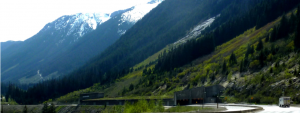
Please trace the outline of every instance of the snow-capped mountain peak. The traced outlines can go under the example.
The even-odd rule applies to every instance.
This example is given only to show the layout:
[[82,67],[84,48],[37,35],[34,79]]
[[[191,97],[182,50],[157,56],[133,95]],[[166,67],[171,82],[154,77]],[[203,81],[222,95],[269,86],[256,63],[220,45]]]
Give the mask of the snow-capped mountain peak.
[[135,6],[132,7],[132,10],[129,11],[122,14],[122,20],[120,21],[124,22],[128,22],[135,23],[143,17],[154,8],[164,0],[150,0],[152,1],[143,4],[139,4]]
[[67,28],[67,36],[70,35],[74,35],[80,37],[81,37],[92,29],[93,30],[97,29],[97,25],[101,24],[110,19],[110,18],[109,14],[105,13],[78,13],[74,15],[63,16],[55,21],[55,29],[58,30],[64,29]]
[[115,18],[116,15],[120,13],[121,17],[118,24],[119,27],[117,33],[120,35],[122,35],[128,30],[121,27],[123,23],[131,24],[132,25],[134,24],[143,17],[154,8],[164,0],[149,0],[142,3],[138,4],[128,9],[116,11],[112,13],[103,13],[99,12],[89,13],[79,13],[71,15],[66,15],[59,18],[51,23],[47,24],[43,29],[42,31],[49,29],[57,31],[58,32],[52,32],[51,36],[56,36],[58,35],[62,38],[57,40],[57,45],[64,43],[63,42],[71,43],[76,42],[79,38],[84,36],[86,34],[98,28],[96,27],[107,21],[110,19]]

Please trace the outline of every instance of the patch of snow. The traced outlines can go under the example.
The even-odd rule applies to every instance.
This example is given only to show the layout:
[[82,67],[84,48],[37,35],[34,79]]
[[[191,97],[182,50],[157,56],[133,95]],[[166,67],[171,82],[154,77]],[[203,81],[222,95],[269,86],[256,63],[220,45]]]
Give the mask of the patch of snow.
[[119,30],[117,31],[119,35],[122,35],[126,33],[126,30],[117,29]]
[[62,42],[66,39],[61,39],[63,40],[59,40],[59,43],[64,43]]
[[43,79],[42,74],[41,75],[40,70],[38,70],[37,72],[37,76],[38,74],[41,78],[42,79]]
[[179,40],[174,43],[174,45],[175,45],[179,44],[184,43],[188,40],[194,38],[195,38],[200,35],[203,30],[207,27],[208,27],[214,22],[215,18],[220,16],[220,14],[207,20],[203,22],[195,27],[194,28],[191,32],[189,32],[186,36]]
[[121,22],[122,21],[121,25],[124,22],[128,22],[135,23],[143,17],[154,8],[162,2],[162,0],[152,0],[152,1],[145,4],[140,4],[133,7],[132,6],[132,10],[127,12],[123,13],[121,17],[122,17],[122,18]]

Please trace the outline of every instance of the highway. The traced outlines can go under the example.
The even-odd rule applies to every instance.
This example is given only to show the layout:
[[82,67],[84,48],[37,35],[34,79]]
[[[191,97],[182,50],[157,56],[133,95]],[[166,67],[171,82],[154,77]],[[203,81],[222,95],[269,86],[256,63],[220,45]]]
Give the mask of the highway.
[[285,108],[281,108],[276,105],[257,105],[255,106],[263,107],[264,110],[257,113],[300,113],[300,107],[295,107]]
[[[255,109],[252,107],[244,107],[243,108],[244,104],[219,104],[219,107],[226,107],[227,110],[225,111],[237,111],[246,110]],[[217,107],[217,104],[215,103],[209,103],[204,105],[206,107]],[[193,105],[186,105],[189,106],[200,106],[201,108],[202,104],[195,104]]]
[[[259,111],[256,112],[258,113],[300,113],[300,107],[293,107],[293,106],[289,108],[281,108],[277,106],[279,105],[257,105],[241,104],[219,104],[219,106],[226,107],[227,110],[225,111],[237,111],[246,110],[255,109],[251,107],[242,107],[245,106],[256,106],[261,107],[265,110]],[[216,104],[206,104],[203,106],[209,107],[216,107]],[[201,106],[203,105],[197,104],[199,105],[187,105],[190,106]]]

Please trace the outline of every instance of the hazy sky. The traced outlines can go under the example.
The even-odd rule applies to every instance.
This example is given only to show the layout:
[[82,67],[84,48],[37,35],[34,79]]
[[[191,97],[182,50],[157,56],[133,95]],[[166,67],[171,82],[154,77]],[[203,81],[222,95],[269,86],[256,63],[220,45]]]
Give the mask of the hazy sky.
[[116,10],[125,9],[140,3],[144,3],[150,0],[0,0],[0,13],[1,17],[0,24],[0,42],[4,42],[10,40],[19,40],[23,41],[39,32],[46,24],[53,21],[61,16],[65,15],[69,15],[77,13],[92,12],[104,12],[109,13]]

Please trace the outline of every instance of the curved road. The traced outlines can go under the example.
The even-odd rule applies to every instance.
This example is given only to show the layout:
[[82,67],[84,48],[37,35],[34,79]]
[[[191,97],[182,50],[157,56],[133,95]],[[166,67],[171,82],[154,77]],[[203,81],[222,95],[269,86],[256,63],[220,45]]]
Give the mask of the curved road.
[[284,108],[279,107],[276,105],[257,105],[255,106],[263,107],[264,110],[257,113],[300,113],[300,107],[296,107]]
[[[243,105],[241,104],[219,104],[219,107],[224,107],[228,110],[225,111],[236,111],[247,110],[254,109],[256,108],[248,107],[243,107]],[[209,103],[204,105],[206,107],[217,107],[217,104],[213,103]],[[193,105],[187,105],[190,106],[200,106],[200,107],[203,105],[199,104],[195,104]],[[235,105],[233,106],[228,106],[230,105]],[[237,105],[241,105],[242,106],[237,106]]]
[[[265,110],[259,111],[256,113],[300,113],[300,107],[281,108],[276,105],[257,105],[241,104],[219,104],[219,106],[225,107],[228,109],[225,111],[237,111],[246,110],[255,109],[251,107],[242,107],[246,105],[249,106],[256,106],[261,107]],[[216,104],[205,104],[204,106],[208,107],[212,107],[215,106],[216,108]],[[190,106],[203,106],[201,105],[187,105]]]

